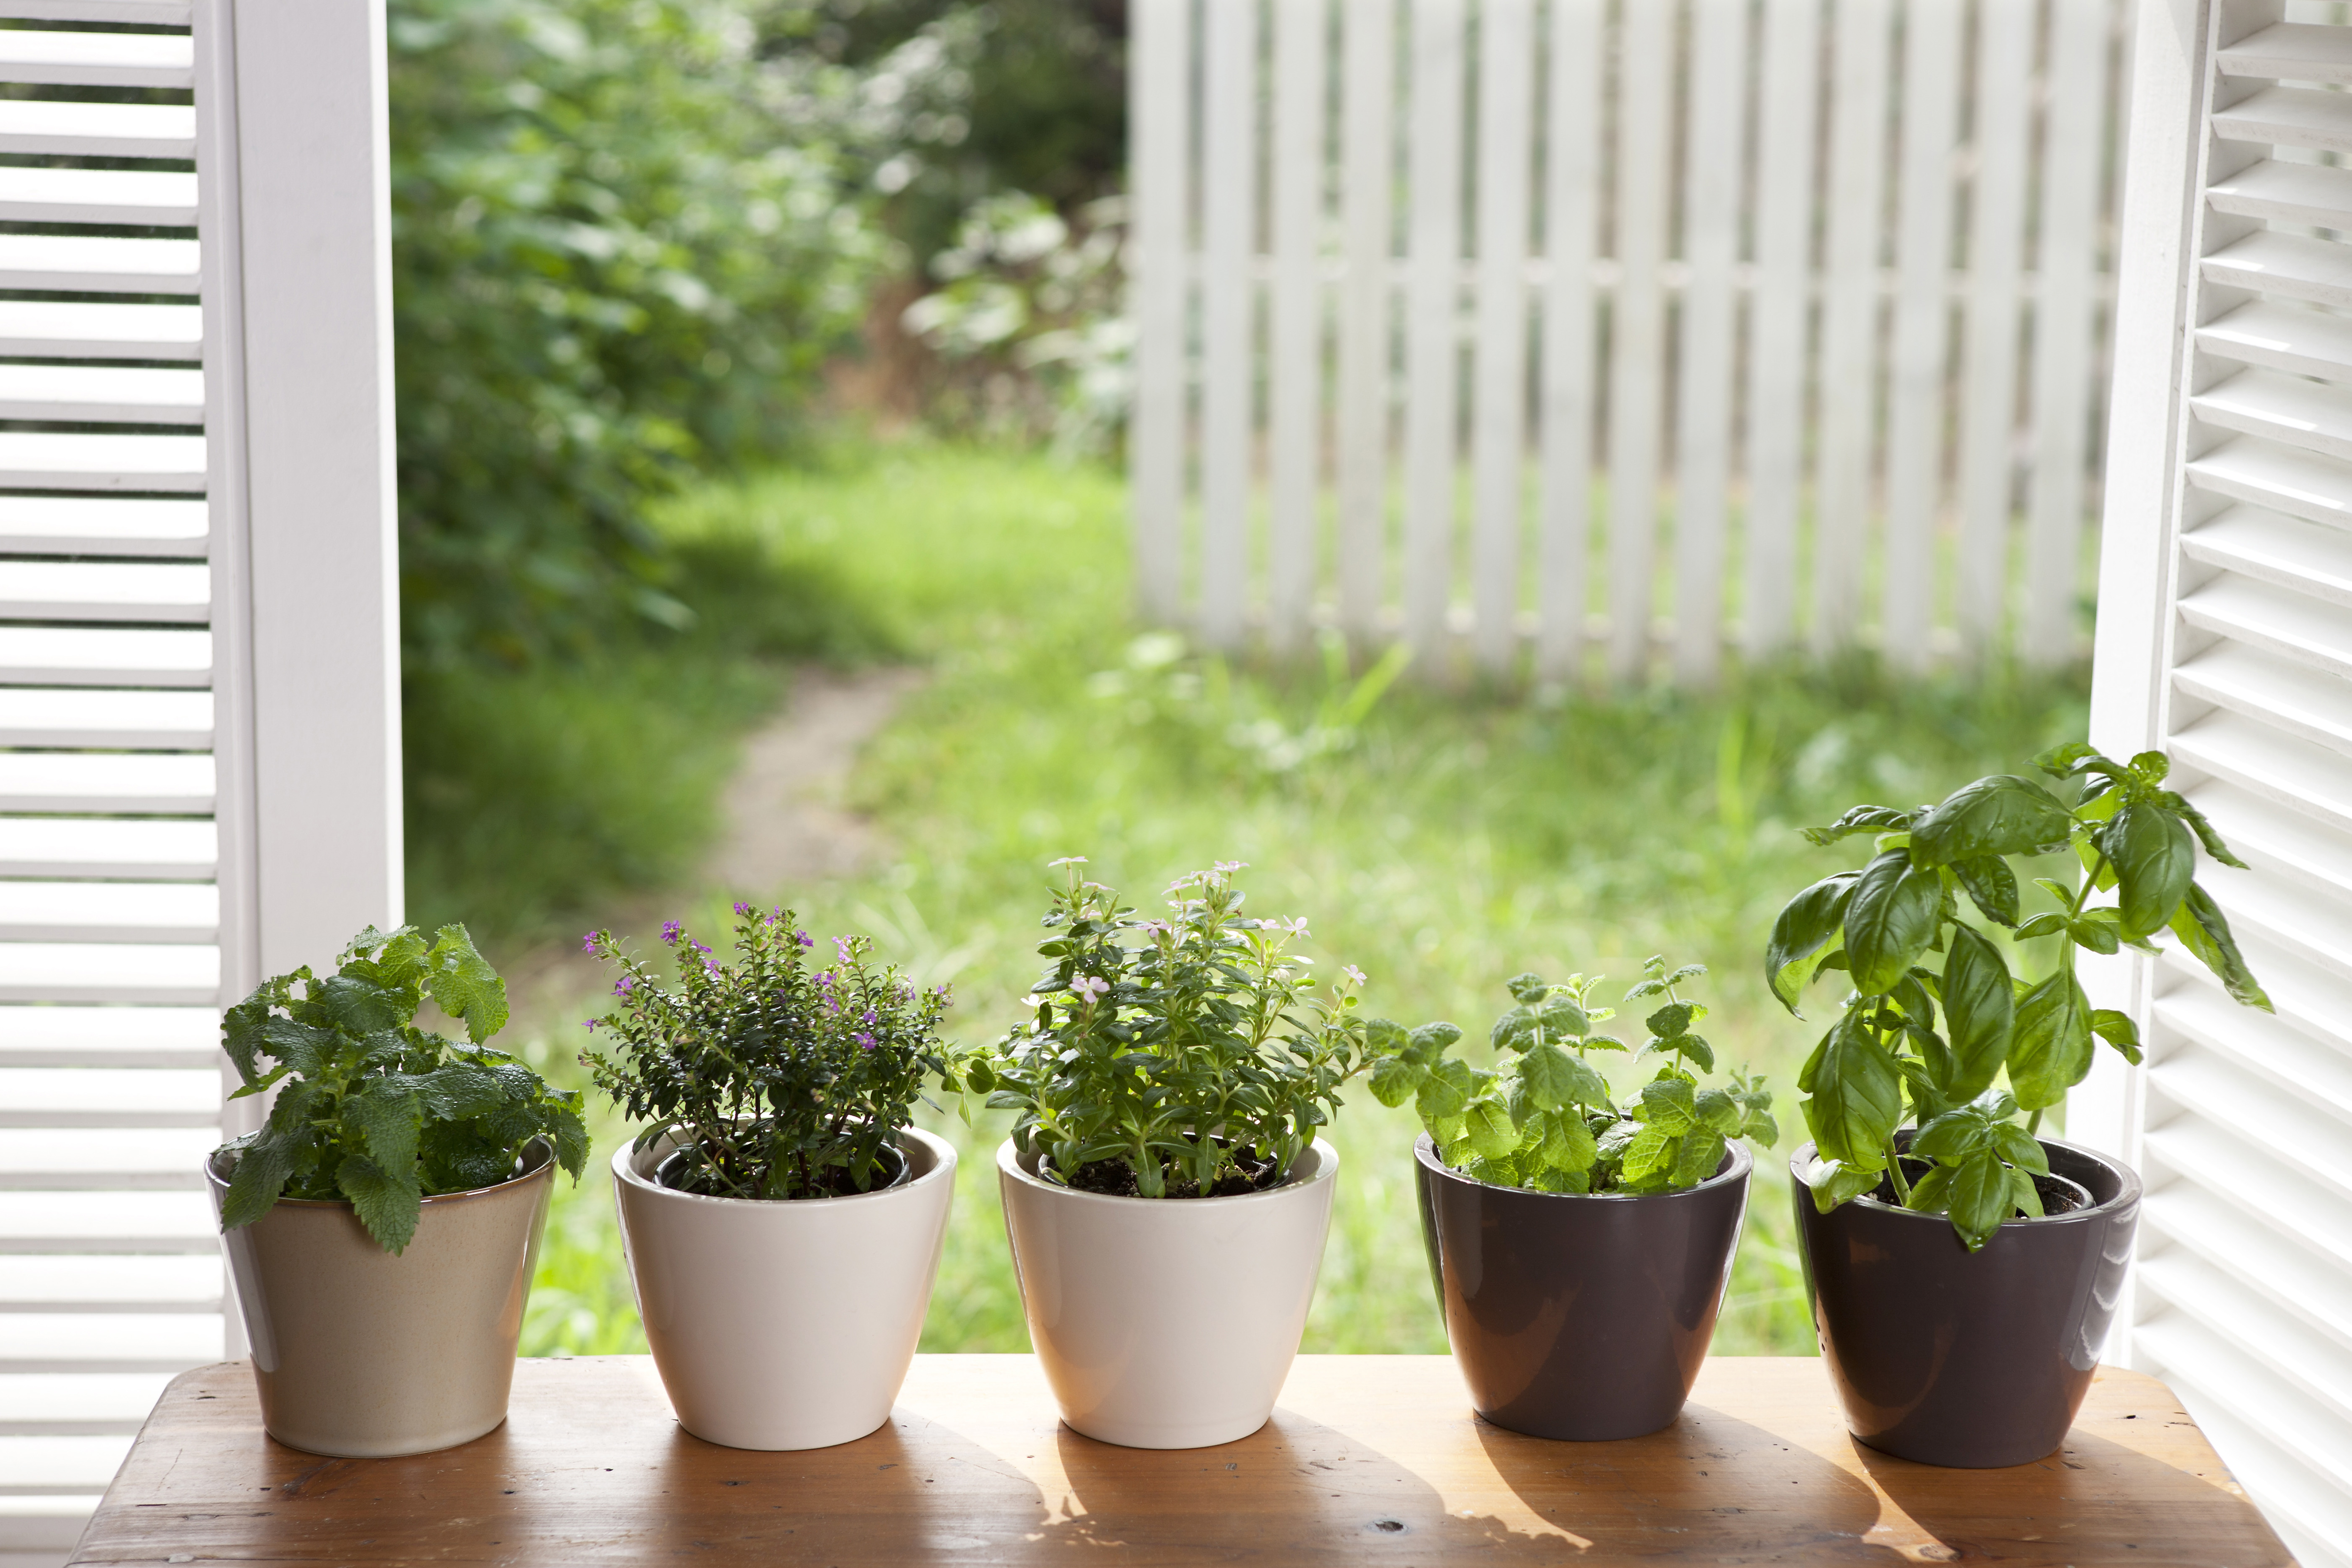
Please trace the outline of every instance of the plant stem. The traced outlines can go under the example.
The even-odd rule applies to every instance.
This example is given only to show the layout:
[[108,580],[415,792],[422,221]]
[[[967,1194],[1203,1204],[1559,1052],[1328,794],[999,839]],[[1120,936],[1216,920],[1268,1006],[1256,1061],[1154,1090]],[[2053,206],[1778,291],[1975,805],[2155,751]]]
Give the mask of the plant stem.
[[2042,1109],[2037,1108],[2032,1112],[2028,1121],[2027,1130],[2029,1135],[2037,1134],[2042,1118],[2043,1112]]
[[1891,1179],[1899,1201],[1907,1206],[1911,1190],[1910,1185],[1902,1169],[1902,1154],[1900,1149],[1890,1140],[1889,1146],[1890,1160],[1888,1168]]

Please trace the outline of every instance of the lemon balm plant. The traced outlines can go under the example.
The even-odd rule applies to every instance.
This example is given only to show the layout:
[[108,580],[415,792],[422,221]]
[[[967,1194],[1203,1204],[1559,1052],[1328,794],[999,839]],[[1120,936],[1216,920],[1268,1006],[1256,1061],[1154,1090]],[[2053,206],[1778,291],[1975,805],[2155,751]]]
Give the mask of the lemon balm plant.
[[1028,996],[1029,1019],[1001,1039],[955,1064],[954,1085],[1016,1115],[997,1160],[1006,1222],[1033,1342],[1067,1425],[1097,1440],[1144,1447],[1188,1447],[1234,1441],[1264,1425],[1298,1345],[1328,1231],[1339,1153],[1317,1134],[1339,1107],[1341,1087],[1373,1065],[1357,1004],[1364,976],[1351,968],[1319,990],[1301,945],[1307,922],[1248,915],[1232,861],[1175,881],[1164,917],[1145,919],[1068,859],[1045,919],[1046,969]]
[[1779,1136],[1762,1079],[1729,1074],[1727,1088],[1701,1082],[1716,1067],[1713,1047],[1692,1028],[1707,1012],[1683,989],[1706,973],[1698,963],[1674,968],[1654,955],[1622,1001],[1654,1004],[1636,1060],[1658,1058],[1655,1073],[1620,1100],[1592,1055],[1628,1052],[1626,1042],[1595,1031],[1616,1015],[1594,1000],[1602,978],[1578,973],[1555,985],[1528,972],[1506,983],[1513,1002],[1489,1033],[1498,1067],[1481,1070],[1444,1053],[1462,1035],[1453,1024],[1430,1024],[1410,1033],[1374,1022],[1372,1089],[1389,1105],[1412,1100],[1428,1132],[1416,1148],[1416,1184],[1434,1288],[1474,1406],[1492,1423],[1537,1436],[1596,1440],[1640,1436],[1669,1425],[1681,1410],[1708,1345],[1743,1218],[1752,1159],[1738,1139],[1771,1143]]
[[914,1352],[934,1280],[953,1189],[954,1148],[909,1122],[925,1081],[947,1064],[939,1035],[949,991],[918,988],[893,967],[874,963],[870,939],[844,935],[822,951],[790,911],[736,903],[732,959],[723,961],[675,921],[662,928],[678,974],[672,985],[599,929],[583,946],[617,966],[615,1010],[588,1025],[609,1044],[583,1056],[597,1084],[643,1131],[614,1160],[614,1189],[631,1276],[654,1358],[683,1426],[708,1441],[752,1449],[804,1449],[860,1438],[885,1422]]
[[[412,928],[360,932],[323,976],[306,967],[266,981],[225,1016],[223,1047],[244,1081],[235,1099],[276,1094],[264,1127],[215,1152],[205,1171],[245,1319],[266,1429],[290,1447],[336,1456],[379,1457],[427,1451],[472,1439],[504,1419],[520,1319],[557,1164],[578,1176],[589,1147],[575,1093],[552,1089],[529,1067],[487,1044],[509,1016],[503,982],[457,924],[427,937]],[[427,997],[466,1027],[462,1043],[418,1028],[415,1018]]]
[[[1793,1014],[1809,983],[1843,975],[1844,999],[1798,1080],[1811,1141],[1792,1160],[1801,1247],[1816,1328],[1857,1439],[1907,1459],[1973,1468],[2041,1459],[2062,1441],[2084,1396],[2132,1250],[2141,1184],[2135,1172],[2106,1155],[2041,1134],[2041,1121],[2090,1071],[2101,1039],[2136,1064],[2141,1048],[2130,1017],[2092,1005],[2078,975],[2079,956],[2155,947],[2163,932],[2204,963],[2238,1003],[2269,1008],[2217,904],[2197,881],[2197,846],[2222,866],[2241,865],[2198,808],[2168,784],[2168,759],[2151,750],[2120,763],[2079,742],[2037,756],[2036,767],[2074,798],[2021,774],[1983,777],[1915,810],[1863,805],[1808,836],[1822,846],[1868,836],[1870,860],[1804,889],[1778,916],[1767,948],[1766,979]],[[2057,907],[2027,917],[2011,859],[2073,850],[2081,876],[2034,879]],[[2038,938],[2055,943],[2054,960],[2038,980],[2012,973],[2009,950]]]

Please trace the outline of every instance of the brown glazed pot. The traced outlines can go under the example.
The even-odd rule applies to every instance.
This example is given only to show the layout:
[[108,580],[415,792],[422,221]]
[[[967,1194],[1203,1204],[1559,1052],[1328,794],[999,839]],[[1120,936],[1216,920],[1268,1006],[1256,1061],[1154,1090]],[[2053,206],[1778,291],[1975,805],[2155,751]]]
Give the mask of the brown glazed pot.
[[[402,1255],[389,1254],[363,1229],[347,1202],[281,1199],[257,1222],[222,1235],[250,1348],[265,1429],[286,1447],[333,1457],[387,1458],[442,1449],[479,1437],[504,1422],[522,1318],[553,1184],[552,1152],[542,1140],[529,1146],[517,1178],[488,1188],[425,1197],[416,1232]],[[216,1217],[226,1193],[227,1172],[217,1152],[205,1166]]]
[[2039,1460],[2059,1447],[2082,1404],[2106,1336],[2132,1252],[2142,1184],[2130,1168],[2079,1147],[2042,1138],[2053,1173],[2085,1187],[2094,1205],[2052,1217],[2006,1222],[1979,1253],[1969,1255],[1943,1215],[1916,1214],[1868,1197],[1819,1214],[1803,1178],[1817,1158],[1813,1144],[1800,1147],[1791,1161],[1801,1250],[1819,1344],[1857,1441],[1902,1458],[1952,1468],[2000,1468]]
[[1489,1185],[1446,1167],[1425,1134],[1416,1144],[1417,1185],[1431,1268],[1453,1352],[1478,1415],[1497,1426],[1537,1436],[1592,1441],[1633,1437],[1659,1430],[1675,1421],[1707,1352],[1743,1220],[1753,1161],[1744,1145],[1734,1142],[1716,1176],[1685,1192],[1647,1194],[1555,1194]]

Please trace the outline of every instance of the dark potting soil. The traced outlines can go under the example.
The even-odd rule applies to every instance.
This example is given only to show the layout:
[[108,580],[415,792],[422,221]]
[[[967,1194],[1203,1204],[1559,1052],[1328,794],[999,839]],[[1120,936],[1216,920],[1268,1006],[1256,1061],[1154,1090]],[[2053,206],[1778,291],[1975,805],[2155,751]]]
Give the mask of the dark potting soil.
[[[1245,1150],[1233,1157],[1239,1169],[1230,1171],[1203,1194],[1193,1183],[1168,1180],[1163,1196],[1170,1199],[1234,1196],[1265,1190],[1278,1184],[1283,1173],[1276,1161],[1260,1160]],[[1106,1160],[1088,1163],[1066,1178],[1071,1189],[1106,1195],[1141,1197],[1135,1171],[1125,1160]]]
[[[2088,1206],[2085,1194],[2073,1184],[2047,1174],[2035,1174],[2032,1180],[2044,1209],[2043,1217],[2052,1217]],[[1915,1184],[1932,1168],[1927,1162],[1906,1157],[1902,1165],[1907,1182]],[[1884,1178],[1869,1195],[1881,1202],[1898,1206],[1900,1203],[1890,1178]]]
[[[725,1190],[710,1180],[706,1173],[689,1167],[682,1149],[666,1157],[656,1170],[656,1184],[669,1189],[706,1196],[740,1197],[742,1192]],[[815,1190],[778,1196],[777,1201],[848,1196],[859,1194],[845,1168],[836,1166],[821,1168],[812,1184]],[[885,1145],[865,1191],[869,1193],[886,1189],[897,1181],[906,1163],[903,1152]],[[757,1190],[748,1173],[738,1175],[745,1189]]]

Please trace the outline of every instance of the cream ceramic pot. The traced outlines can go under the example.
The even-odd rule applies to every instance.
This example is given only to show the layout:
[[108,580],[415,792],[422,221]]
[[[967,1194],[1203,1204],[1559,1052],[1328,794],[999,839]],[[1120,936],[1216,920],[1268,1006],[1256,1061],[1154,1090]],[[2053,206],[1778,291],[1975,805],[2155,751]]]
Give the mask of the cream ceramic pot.
[[929,1133],[910,1128],[900,1135],[909,1177],[892,1188],[837,1198],[765,1201],[709,1197],[658,1185],[654,1172],[677,1144],[669,1138],[614,1156],[615,1191],[624,1245],[651,1352],[682,1427],[704,1440],[743,1449],[786,1450],[829,1447],[864,1436],[885,1424],[917,1347],[941,1253],[957,1163],[953,1147]]
[[[330,1457],[383,1458],[427,1452],[471,1441],[504,1422],[524,1311],[556,1171],[549,1148],[539,1142],[525,1155],[523,1174],[493,1187],[424,1198],[416,1233],[401,1255],[389,1254],[363,1229],[348,1202],[282,1199],[252,1225],[223,1233],[223,1242],[247,1331],[265,1429],[286,1446]],[[216,1217],[225,1200],[229,1172],[216,1153],[205,1166]]]
[[1009,1140],[997,1152],[1003,1210],[1032,1341],[1067,1426],[1088,1437],[1137,1448],[1187,1448],[1236,1441],[1265,1424],[1295,1356],[1311,1303],[1331,1212],[1339,1154],[1319,1138],[1295,1162],[1285,1184],[1264,1192],[1209,1199],[1154,1200],[1077,1192],[1041,1180]]

